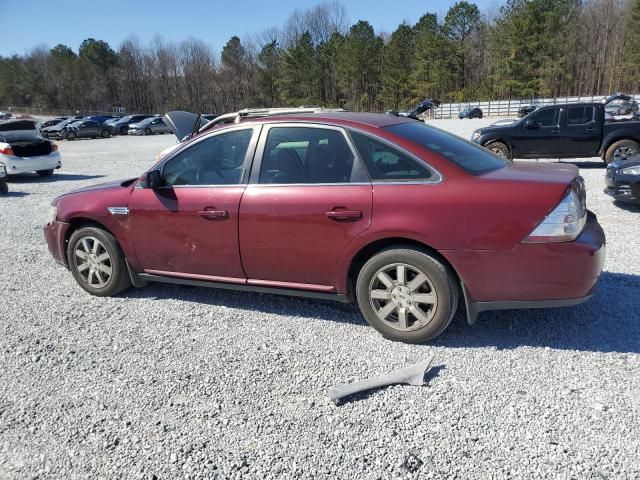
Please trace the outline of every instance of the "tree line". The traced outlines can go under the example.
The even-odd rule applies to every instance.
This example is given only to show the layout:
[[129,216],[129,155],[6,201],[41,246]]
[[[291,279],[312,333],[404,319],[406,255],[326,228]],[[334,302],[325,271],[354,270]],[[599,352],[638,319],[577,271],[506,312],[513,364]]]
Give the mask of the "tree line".
[[242,40],[237,35],[230,38],[219,55],[203,41],[191,38],[180,43],[168,42],[158,37],[148,46],[131,37],[115,49],[103,40],[85,39],[76,51],[62,43],[50,49],[37,48],[27,54],[0,58],[0,105],[41,108],[49,112],[108,111],[121,106],[130,112],[163,112],[177,108],[206,113],[221,113],[248,107],[319,105],[359,110],[406,109],[424,98],[437,98],[443,101],[469,101],[492,98],[520,98],[607,94],[615,91],[640,92],[640,0],[507,0],[496,13],[481,12],[473,2],[457,1],[442,18],[427,12],[413,25],[403,22],[392,33],[378,32],[364,19],[350,25],[345,7],[337,1],[325,2],[306,10],[295,10],[281,28],[273,28]]

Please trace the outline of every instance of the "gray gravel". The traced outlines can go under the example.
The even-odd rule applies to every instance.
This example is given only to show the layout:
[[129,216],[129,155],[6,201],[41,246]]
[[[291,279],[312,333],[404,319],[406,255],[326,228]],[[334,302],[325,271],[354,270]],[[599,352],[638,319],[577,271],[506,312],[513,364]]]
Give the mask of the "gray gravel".
[[[473,478],[639,479],[640,467],[640,209],[616,207],[602,192],[604,168],[597,159],[578,162],[587,184],[589,206],[598,216],[608,236],[606,269],[593,300],[579,307],[564,309],[486,313],[470,328],[459,314],[451,327],[432,345],[412,346],[385,341],[350,307],[316,301],[156,284],[115,298],[92,298],[77,286],[69,273],[50,259],[41,231],[52,197],[70,189],[142,172],[158,151],[174,142],[171,136],[59,142],[65,167],[50,180],[27,176],[11,181],[9,197],[0,197],[0,286],[3,296],[0,312],[0,479],[59,478]],[[390,370],[425,358],[431,352],[437,354],[428,387],[392,386],[335,407],[326,396],[328,387]],[[440,121],[434,123],[466,137],[486,120]]]

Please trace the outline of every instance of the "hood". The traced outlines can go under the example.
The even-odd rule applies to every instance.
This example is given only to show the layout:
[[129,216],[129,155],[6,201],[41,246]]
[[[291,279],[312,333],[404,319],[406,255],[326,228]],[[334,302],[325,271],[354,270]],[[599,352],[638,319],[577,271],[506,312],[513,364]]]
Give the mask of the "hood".
[[201,127],[200,119],[200,115],[191,112],[181,111],[171,111],[163,116],[164,121],[178,139],[180,141],[181,141],[195,132]]
[[59,197],[75,194],[93,191],[100,190],[112,189],[117,188],[126,188],[130,187],[132,183],[139,179],[137,176],[132,178],[124,179],[101,183],[92,185],[67,192]]
[[8,143],[14,142],[25,141],[40,141],[44,140],[42,136],[37,132],[25,130],[19,130],[17,131],[6,131],[4,132],[0,131],[0,139]]
[[640,154],[630,159],[622,160],[617,160],[610,163],[607,168],[609,170],[617,171],[623,168],[633,167],[640,166]]
[[511,125],[518,121],[517,119],[502,119],[496,121],[490,125],[489,126],[489,127],[496,126],[502,126]]

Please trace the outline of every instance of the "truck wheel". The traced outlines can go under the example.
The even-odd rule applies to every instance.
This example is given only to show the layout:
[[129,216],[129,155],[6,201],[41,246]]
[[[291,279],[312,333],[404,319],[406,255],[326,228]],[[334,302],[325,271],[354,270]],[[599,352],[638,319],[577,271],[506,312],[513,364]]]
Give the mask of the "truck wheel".
[[502,157],[508,160],[512,160],[511,157],[511,153],[507,145],[501,142],[492,142],[485,145],[487,149],[501,157]]
[[368,260],[359,272],[356,284],[356,297],[361,312],[369,324],[388,339],[409,343],[421,343],[434,338],[444,331],[451,321],[458,305],[458,288],[451,271],[435,258],[422,251],[409,247],[396,246],[385,249]]
[[9,192],[8,183],[5,181],[7,180],[0,180],[0,194],[4,195],[8,193]]
[[125,257],[116,240],[110,233],[100,228],[92,227],[83,227],[72,233],[68,243],[67,255],[69,267],[74,277],[80,286],[92,295],[101,296],[113,296],[129,288],[131,283],[125,261]]
[[622,140],[612,143],[607,150],[604,158],[607,165],[608,164],[617,160],[627,160],[639,154],[640,154],[640,145],[636,141],[630,140]]

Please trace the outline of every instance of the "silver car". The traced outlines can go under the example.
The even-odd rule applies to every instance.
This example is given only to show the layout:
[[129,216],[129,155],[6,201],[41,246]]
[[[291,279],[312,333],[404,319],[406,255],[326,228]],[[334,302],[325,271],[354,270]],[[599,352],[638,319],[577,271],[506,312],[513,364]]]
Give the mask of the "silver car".
[[138,122],[139,123],[130,124],[128,134],[131,135],[149,135],[159,133],[171,133],[170,129],[165,123],[162,117],[151,117]]

